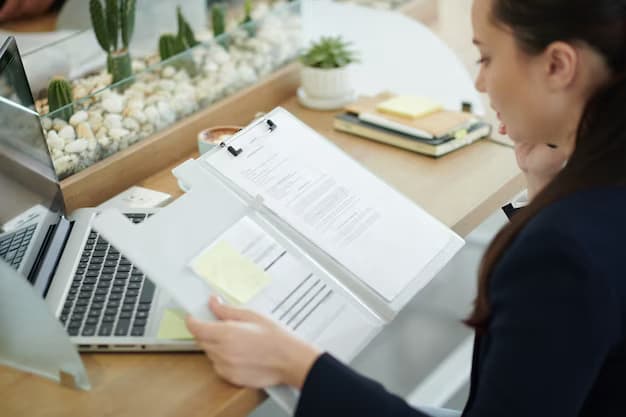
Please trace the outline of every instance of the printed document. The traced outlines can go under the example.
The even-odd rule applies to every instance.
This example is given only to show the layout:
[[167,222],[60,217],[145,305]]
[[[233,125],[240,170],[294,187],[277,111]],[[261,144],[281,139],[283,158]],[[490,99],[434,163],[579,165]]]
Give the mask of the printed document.
[[223,151],[207,155],[205,161],[253,197],[260,196],[267,207],[345,267],[387,301],[393,300],[447,244],[450,238],[450,231],[414,204],[344,154],[323,138],[307,128],[294,117],[274,119],[275,129],[271,132],[265,123],[259,123],[227,143],[235,150],[240,149],[240,153]]
[[198,278],[207,281],[216,293],[222,296],[228,301],[237,305],[242,305],[265,314],[302,337],[311,337],[321,331],[346,305],[346,300],[329,286],[327,282],[310,271],[304,263],[288,252],[248,217],[244,217],[228,229],[197,256],[189,265]]

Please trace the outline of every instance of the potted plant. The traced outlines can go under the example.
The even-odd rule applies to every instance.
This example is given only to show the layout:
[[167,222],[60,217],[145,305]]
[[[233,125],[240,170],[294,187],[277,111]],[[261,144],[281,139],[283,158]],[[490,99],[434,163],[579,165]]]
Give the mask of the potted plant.
[[303,65],[301,73],[301,87],[298,91],[298,97],[303,105],[318,109],[330,109],[339,108],[354,99],[354,92],[351,83],[350,74],[351,64],[359,61],[357,55],[351,48],[351,43],[345,41],[338,35],[337,37],[322,37],[318,42],[313,42],[307,50],[301,55],[300,60]]

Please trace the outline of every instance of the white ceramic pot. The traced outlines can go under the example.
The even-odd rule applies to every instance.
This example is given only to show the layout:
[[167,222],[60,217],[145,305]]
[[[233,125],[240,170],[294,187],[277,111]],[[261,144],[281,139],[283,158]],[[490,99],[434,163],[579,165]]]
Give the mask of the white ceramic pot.
[[333,99],[342,98],[348,96],[352,93],[352,89],[350,73],[351,65],[339,68],[327,69],[315,68],[303,66],[301,73],[301,85],[308,97],[316,99]]

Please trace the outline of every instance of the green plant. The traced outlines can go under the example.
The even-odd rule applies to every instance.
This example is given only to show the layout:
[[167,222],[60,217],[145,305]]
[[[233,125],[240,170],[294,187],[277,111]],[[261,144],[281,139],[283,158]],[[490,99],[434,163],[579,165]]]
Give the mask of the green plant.
[[252,12],[252,0],[244,0],[244,17],[240,24],[246,31],[252,37],[256,35],[256,25],[253,21],[251,16]]
[[224,34],[226,29],[225,18],[225,7],[220,4],[213,4],[211,11],[211,15],[213,34],[219,44],[226,49],[229,47],[228,42]]
[[321,37],[319,41],[313,42],[307,50],[301,55],[300,60],[305,66],[324,69],[341,68],[351,63],[358,62],[357,54],[350,48],[351,43],[345,41],[339,36],[335,37]]
[[49,112],[51,113],[63,108],[57,116],[67,121],[73,115],[73,107],[71,104],[73,101],[73,96],[71,84],[66,79],[54,77],[50,82],[48,88],[48,98]]
[[182,14],[180,6],[178,6],[177,9],[178,35],[180,41],[186,48],[190,48],[195,46],[199,44],[195,37],[194,33],[191,27]]
[[107,54],[107,67],[108,71],[112,76],[114,83],[131,76],[132,72],[131,58],[128,49],[133,34],[134,28],[136,0],[105,0],[104,7],[100,0],[90,0],[90,11],[91,19],[96,38],[101,47]]
[[[171,34],[164,34],[159,37],[159,53],[162,61],[166,60],[176,55],[180,54],[186,50],[200,44],[195,38],[193,31],[190,26],[182,14],[180,6],[177,6],[177,15],[178,31],[177,35]],[[184,56],[172,63],[173,66],[183,68],[192,76],[196,74],[196,69],[192,56]]]
[[166,60],[186,50],[185,44],[183,42],[180,37],[173,34],[167,34],[160,35],[159,42],[159,53],[162,61]]
[[224,6],[219,4],[213,4],[211,13],[212,17],[212,26],[214,37],[217,37],[225,32],[225,13]]

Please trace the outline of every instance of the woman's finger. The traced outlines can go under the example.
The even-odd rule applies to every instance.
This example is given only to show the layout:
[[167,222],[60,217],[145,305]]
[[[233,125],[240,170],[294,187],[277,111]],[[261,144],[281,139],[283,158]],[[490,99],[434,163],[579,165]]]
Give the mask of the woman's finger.
[[227,330],[227,326],[221,322],[205,322],[196,319],[189,314],[185,319],[185,321],[187,328],[195,338],[203,343],[218,343]]
[[250,310],[235,307],[227,305],[219,301],[217,297],[212,296],[209,301],[209,306],[211,310],[218,319],[225,321],[242,321],[257,322],[262,319],[258,314]]

